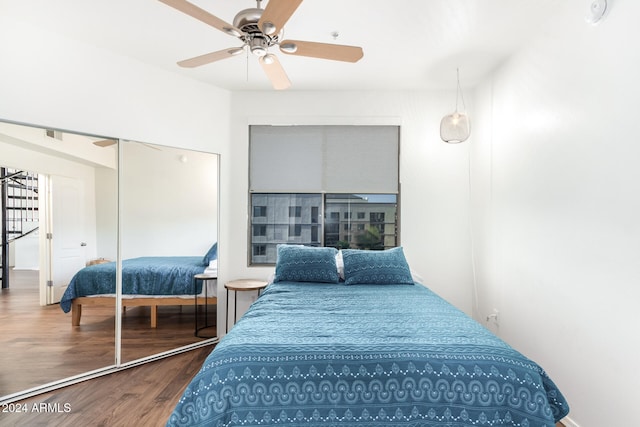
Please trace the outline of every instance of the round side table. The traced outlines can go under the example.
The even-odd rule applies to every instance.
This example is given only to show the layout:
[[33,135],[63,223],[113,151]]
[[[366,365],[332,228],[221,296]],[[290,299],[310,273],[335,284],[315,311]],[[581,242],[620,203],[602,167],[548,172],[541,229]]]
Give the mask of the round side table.
[[[194,275],[193,280],[194,289],[195,305],[195,336],[202,338],[214,338],[210,336],[202,336],[198,334],[201,330],[209,328],[213,326],[208,324],[208,289],[207,282],[210,281],[217,280],[217,274],[202,273]],[[198,301],[197,284],[198,280],[202,282],[203,291],[204,295],[204,326],[198,327]]]
[[229,295],[230,291],[234,291],[234,326],[237,320],[237,292],[253,291],[257,291],[259,297],[261,292],[267,285],[266,281],[251,279],[241,279],[228,282],[224,285],[227,291],[226,296],[226,316],[225,323],[226,327],[224,331],[228,332]]

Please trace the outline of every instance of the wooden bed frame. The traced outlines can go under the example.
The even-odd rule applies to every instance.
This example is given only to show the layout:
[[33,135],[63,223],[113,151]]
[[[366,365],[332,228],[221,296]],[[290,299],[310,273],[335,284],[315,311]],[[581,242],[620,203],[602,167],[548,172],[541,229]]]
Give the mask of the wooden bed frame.
[[[192,306],[196,304],[193,298],[166,297],[166,298],[142,297],[138,298],[122,298],[123,309],[127,307],[132,307],[147,306],[151,307],[150,322],[151,320],[151,328],[157,328],[157,312],[158,306]],[[79,326],[82,312],[82,306],[115,307],[115,297],[79,297],[72,300],[72,326]],[[204,297],[198,297],[197,302],[198,305],[217,305],[217,297],[209,297],[205,299]]]

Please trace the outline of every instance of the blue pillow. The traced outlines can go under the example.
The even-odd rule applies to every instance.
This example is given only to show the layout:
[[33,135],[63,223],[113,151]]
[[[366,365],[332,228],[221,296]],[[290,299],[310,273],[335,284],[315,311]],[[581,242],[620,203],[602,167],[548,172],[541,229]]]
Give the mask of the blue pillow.
[[288,281],[299,282],[309,282],[338,283],[339,277],[335,259],[337,252],[336,248],[324,247],[310,247],[299,245],[278,245],[274,282]]
[[349,285],[354,284],[414,284],[410,269],[405,257],[402,246],[394,248],[382,251],[348,249],[342,250],[342,256],[344,264],[344,268],[345,284]]
[[213,260],[217,259],[217,242],[213,244],[213,245],[208,251],[205,255],[203,259],[203,263],[206,267],[207,266],[209,265],[211,260]]

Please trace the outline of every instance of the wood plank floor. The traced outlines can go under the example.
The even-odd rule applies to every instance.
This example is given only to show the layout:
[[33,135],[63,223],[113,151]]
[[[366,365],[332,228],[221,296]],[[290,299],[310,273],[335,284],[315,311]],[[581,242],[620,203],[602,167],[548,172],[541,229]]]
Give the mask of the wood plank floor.
[[[113,365],[115,361],[115,306],[112,310],[88,306],[83,312],[80,326],[72,327],[70,313],[64,314],[58,305],[43,307],[39,305],[38,286],[38,272],[23,270],[11,272],[11,288],[0,293],[0,349],[0,396],[6,395],[103,367]],[[158,312],[158,328],[149,328],[149,307],[129,308],[123,316],[122,349],[122,362],[131,361],[203,340],[194,336],[194,306],[181,307],[159,307]],[[205,334],[215,336],[215,328],[210,328]],[[209,312],[209,319],[215,319],[215,308]],[[201,325],[204,320],[199,312]]]
[[[44,426],[50,427],[83,426],[125,427],[134,426],[164,426],[190,379],[195,375],[214,346],[207,346],[164,359],[84,382],[18,402],[21,408],[26,408],[26,412],[6,414],[0,412],[0,427]],[[41,407],[44,412],[37,412]]]

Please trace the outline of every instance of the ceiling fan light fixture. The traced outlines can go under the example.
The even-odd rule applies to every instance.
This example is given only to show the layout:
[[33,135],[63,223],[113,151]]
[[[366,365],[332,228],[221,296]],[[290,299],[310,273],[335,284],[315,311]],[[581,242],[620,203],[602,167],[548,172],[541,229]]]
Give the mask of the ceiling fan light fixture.
[[283,52],[288,53],[295,53],[297,50],[297,45],[294,43],[287,42],[280,45],[280,48]]
[[458,110],[458,98],[462,98],[463,108],[466,109],[463,96],[460,85],[459,78],[459,70],[457,70],[457,80],[456,103],[455,111],[451,114],[444,116],[440,124],[440,137],[444,142],[452,144],[460,143],[466,141],[470,135],[470,122],[466,112],[460,113]]
[[272,22],[267,21],[262,24],[262,28],[261,29],[263,33],[267,35],[271,35],[275,33],[277,28],[276,27]]
[[269,65],[273,64],[275,61],[276,60],[274,55],[272,54],[266,54],[260,58],[261,61],[266,64]]
[[251,52],[256,56],[261,57],[265,56],[268,52],[267,53],[268,44],[266,40],[262,37],[255,37],[250,40],[249,44]]
[[264,57],[266,54],[267,56],[267,51],[265,48],[258,46],[254,46],[256,47],[251,47],[251,52],[255,55],[259,57]]

